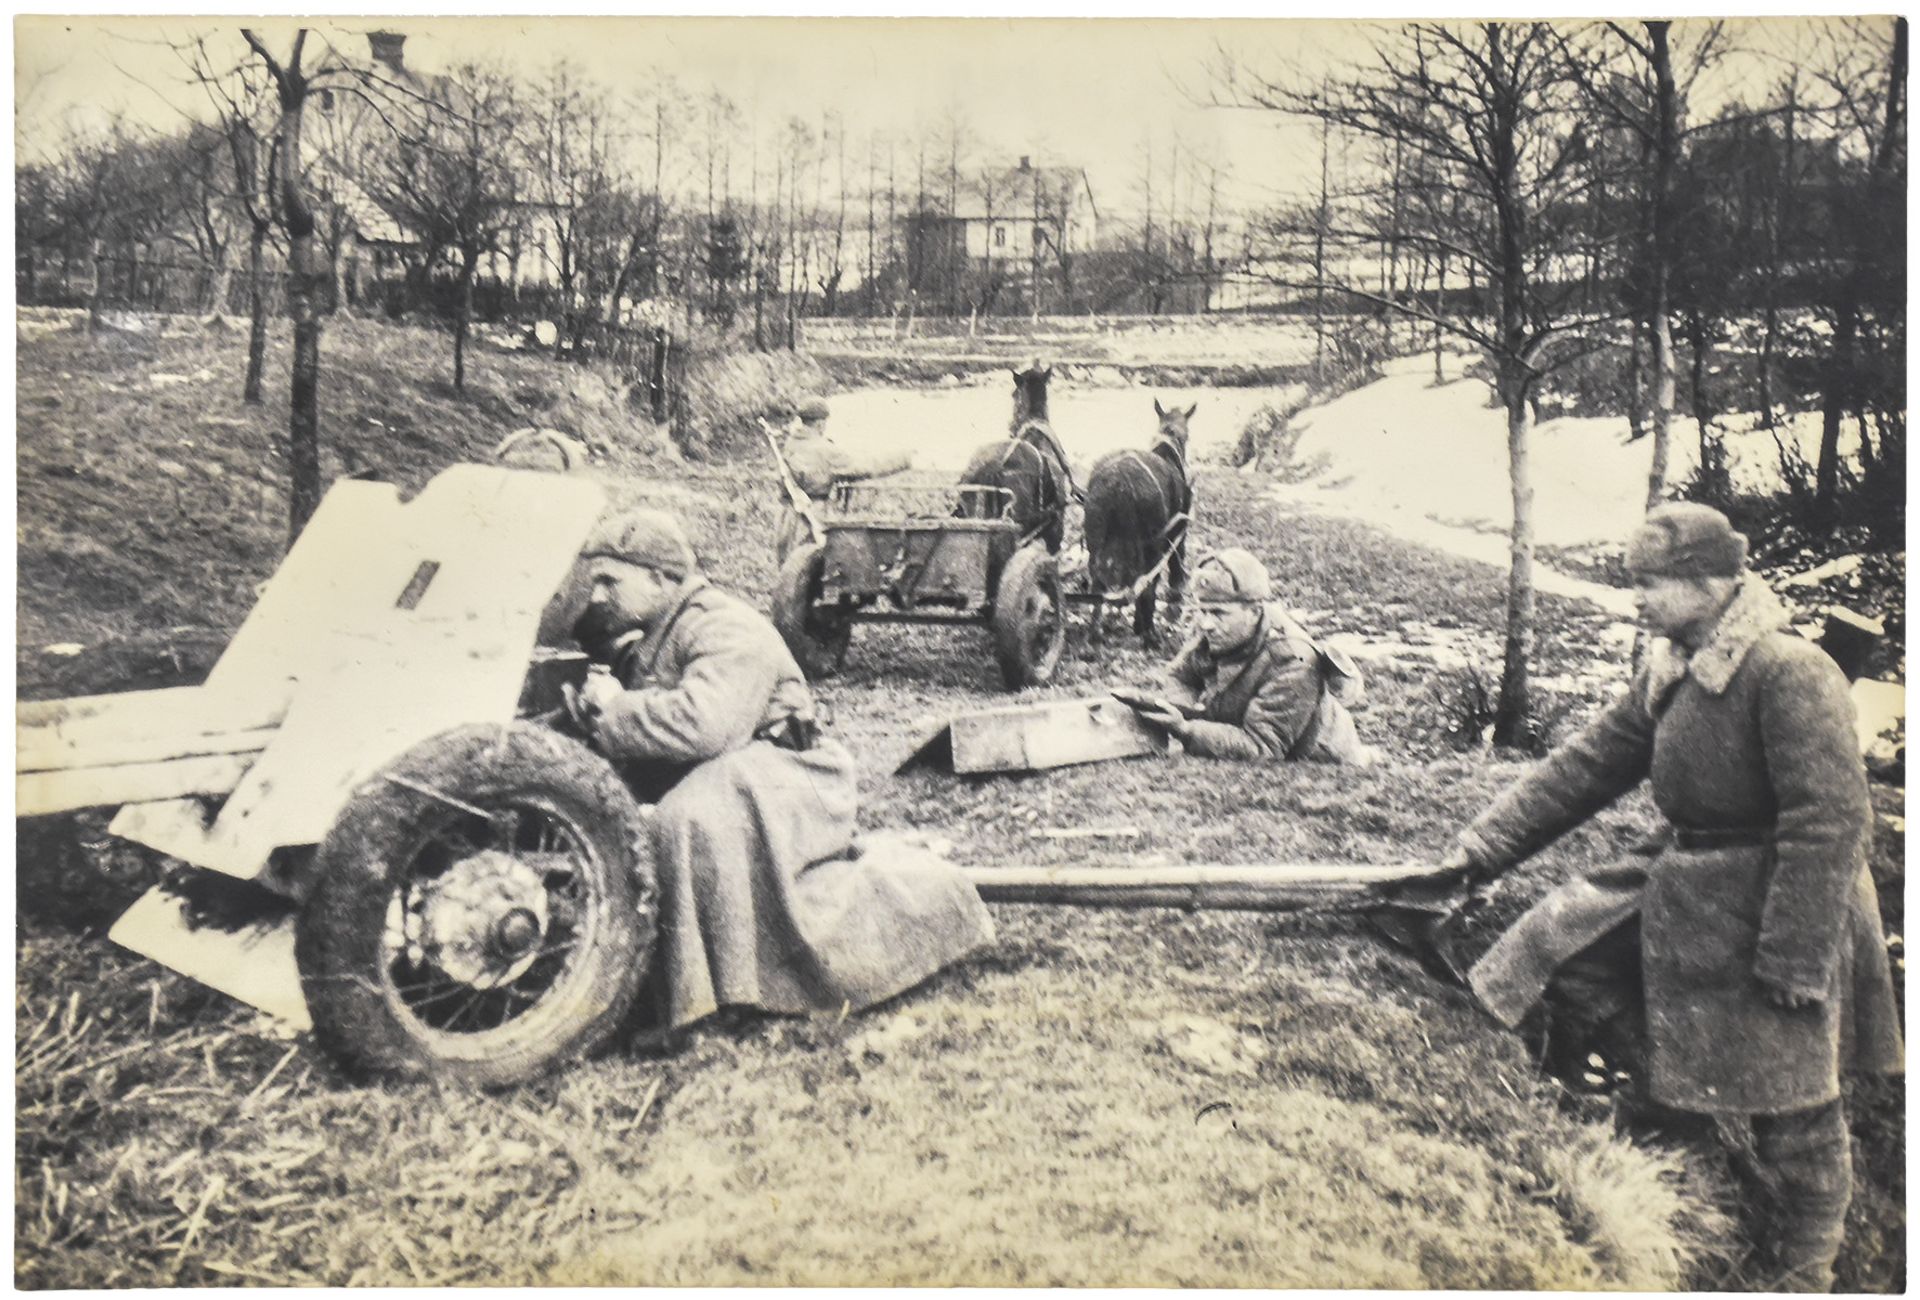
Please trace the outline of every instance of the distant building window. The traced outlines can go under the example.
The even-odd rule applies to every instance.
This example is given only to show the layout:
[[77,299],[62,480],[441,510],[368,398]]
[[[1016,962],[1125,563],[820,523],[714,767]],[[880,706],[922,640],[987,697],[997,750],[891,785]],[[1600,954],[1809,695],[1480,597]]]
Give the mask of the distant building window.
[[1007,227],[1001,226],[994,229],[994,243],[996,247],[1005,247],[1007,240]]
[[322,90],[320,96],[320,106],[323,112],[331,113],[334,108],[334,93],[330,90]]

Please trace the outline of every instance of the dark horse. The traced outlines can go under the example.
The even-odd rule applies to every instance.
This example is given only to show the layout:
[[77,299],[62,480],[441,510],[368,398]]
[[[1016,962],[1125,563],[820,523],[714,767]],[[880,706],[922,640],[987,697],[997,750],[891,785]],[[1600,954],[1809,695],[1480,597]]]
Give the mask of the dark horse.
[[[1186,549],[1192,494],[1187,472],[1188,423],[1198,403],[1183,410],[1164,410],[1157,399],[1154,406],[1160,422],[1150,449],[1113,452],[1096,461],[1086,484],[1084,527],[1090,585],[1094,593],[1104,598],[1124,593],[1147,577],[1166,555],[1170,622],[1178,619],[1187,581]],[[1159,581],[1157,575],[1137,596],[1133,630],[1146,641],[1154,640],[1154,604]],[[1099,637],[1105,602],[1093,620],[1093,636]]]
[[[974,453],[960,479],[961,484],[1005,489],[1011,496],[1010,514],[1024,535],[1038,532],[1050,552],[1058,552],[1062,543],[1068,506],[1076,494],[1062,445],[1048,422],[1047,394],[1052,368],[1042,369],[1037,362],[1026,371],[1014,371],[1014,411],[1009,436],[983,445]],[[961,514],[976,515],[984,512],[984,502],[972,493],[962,500]]]

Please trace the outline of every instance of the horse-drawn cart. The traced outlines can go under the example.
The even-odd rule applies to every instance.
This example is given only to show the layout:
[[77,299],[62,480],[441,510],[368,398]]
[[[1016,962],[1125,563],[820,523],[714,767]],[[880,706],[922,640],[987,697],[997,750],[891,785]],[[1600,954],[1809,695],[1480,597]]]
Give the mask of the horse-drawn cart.
[[772,618],[803,668],[813,677],[837,671],[847,649],[855,622],[899,622],[983,626],[989,631],[1002,678],[1009,690],[1048,682],[1064,645],[1064,597],[1055,559],[1036,536],[1022,533],[1006,511],[1008,496],[1004,489],[896,480],[878,483],[841,482],[833,486],[811,541],[796,548],[784,561],[773,596]]

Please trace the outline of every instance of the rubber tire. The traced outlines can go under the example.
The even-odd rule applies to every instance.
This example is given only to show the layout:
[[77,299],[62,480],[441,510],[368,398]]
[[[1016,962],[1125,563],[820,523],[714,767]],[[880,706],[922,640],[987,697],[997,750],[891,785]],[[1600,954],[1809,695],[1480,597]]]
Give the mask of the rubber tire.
[[[1039,544],[1030,543],[1016,551],[1001,572],[991,617],[991,627],[997,660],[1007,689],[1046,684],[1051,680],[1066,640],[1065,601],[1054,557]],[[1051,604],[1052,632],[1038,645],[1034,624],[1037,601]]]
[[[647,971],[656,936],[656,889],[651,842],[640,806],[607,760],[582,744],[534,723],[465,726],[429,739],[407,752],[355,791],[318,848],[314,888],[296,920],[296,959],[318,1042],[351,1069],[367,1073],[438,1077],[481,1086],[501,1086],[530,1079],[600,1046],[627,1017]],[[584,882],[591,900],[605,904],[570,966],[534,1005],[493,1031],[453,1034],[422,1024],[388,987],[383,957],[389,903],[409,864],[404,859],[433,814],[443,813],[445,802],[396,782],[405,781],[471,804],[509,798],[531,801],[569,825],[588,856]]]
[[823,615],[813,608],[813,600],[820,587],[824,562],[824,548],[817,542],[796,547],[782,564],[772,594],[771,619],[808,680],[818,680],[832,676],[841,666],[850,642],[853,621],[847,616]]

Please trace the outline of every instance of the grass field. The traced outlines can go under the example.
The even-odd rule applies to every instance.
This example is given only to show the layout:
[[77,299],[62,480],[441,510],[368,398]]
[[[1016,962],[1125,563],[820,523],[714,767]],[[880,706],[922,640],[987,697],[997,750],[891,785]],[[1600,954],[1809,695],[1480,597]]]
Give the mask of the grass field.
[[[97,845],[101,817],[23,824],[18,878],[15,1269],[19,1286],[516,1283],[1142,1285],[1733,1289],[1750,1284],[1725,1156],[1696,1138],[1633,1146],[1614,1136],[1606,1103],[1576,1099],[1537,1071],[1515,1038],[1345,920],[997,906],[995,946],[883,1007],[849,1018],[718,1017],[667,1050],[626,1048],[508,1093],[360,1084],[228,1000],[107,945],[99,931],[131,889]],[[284,386],[259,409],[238,403],[239,340],[203,334],[135,339],[54,333],[20,344],[20,693],[43,696],[191,681],[205,671],[272,568],[282,534]],[[1360,726],[1387,758],[1367,771],[1140,760],[979,782],[890,769],[930,721],[1003,699],[982,632],[861,627],[845,672],[820,690],[863,766],[864,826],[923,830],[964,862],[1406,860],[1431,856],[1516,771],[1515,762],[1453,747],[1464,677],[1411,653],[1375,666]],[[610,444],[603,472],[621,495],[679,510],[717,580],[759,601],[772,579],[771,534],[776,489],[759,461],[689,466],[631,438],[617,402],[542,361],[482,353],[464,398],[444,386],[444,341],[370,325],[329,330],[325,422],[333,470],[366,467],[411,486],[523,423],[550,423]],[[1197,546],[1249,545],[1316,630],[1419,640],[1416,623],[1497,668],[1500,575],[1341,520],[1286,512],[1254,477],[1207,470]],[[1882,1292],[1904,1288],[1904,1103],[1892,1086],[1855,1098],[1861,1187],[1841,1283]],[[1544,712],[1570,726],[1605,693],[1596,617],[1545,597],[1539,673],[1571,685]],[[1645,829],[1649,810],[1635,801],[1598,819],[1500,891],[1497,919],[1573,864],[1599,858]],[[1094,658],[1077,629],[1052,696],[1072,698],[1152,677],[1160,659],[1122,639]],[[1883,821],[1875,862],[1897,898],[1902,834]],[[1064,841],[1035,832],[1119,827],[1137,835]],[[268,368],[284,385],[284,339]]]

